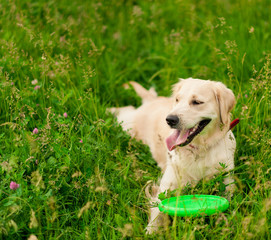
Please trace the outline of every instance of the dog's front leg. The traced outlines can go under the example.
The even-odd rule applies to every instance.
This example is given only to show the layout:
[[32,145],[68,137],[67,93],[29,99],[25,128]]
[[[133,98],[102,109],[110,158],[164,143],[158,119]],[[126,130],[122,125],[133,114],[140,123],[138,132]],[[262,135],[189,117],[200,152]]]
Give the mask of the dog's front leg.
[[236,190],[236,186],[233,178],[232,173],[228,173],[230,174],[224,179],[224,183],[226,186],[226,192],[227,196],[226,196],[229,201],[230,201],[232,197],[235,190]]
[[[172,190],[177,188],[179,183],[178,174],[176,174],[176,168],[173,164],[168,164],[166,168],[165,172],[160,182],[160,184],[157,191],[156,190],[153,196],[151,196],[150,202],[152,205],[156,203],[156,204],[161,202],[158,198],[159,194],[169,189]],[[154,207],[150,208],[150,216],[148,225],[146,229],[148,234],[150,234],[157,231],[159,227],[168,224],[168,216],[164,214],[159,211],[158,207]]]

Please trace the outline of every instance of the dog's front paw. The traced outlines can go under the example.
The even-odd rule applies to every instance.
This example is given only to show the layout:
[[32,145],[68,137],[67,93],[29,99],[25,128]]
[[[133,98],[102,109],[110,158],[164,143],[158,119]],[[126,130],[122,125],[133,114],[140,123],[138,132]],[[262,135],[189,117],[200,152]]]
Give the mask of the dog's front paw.
[[148,225],[145,230],[146,230],[146,234],[150,235],[158,231],[158,227],[154,226]]
[[153,207],[155,208],[150,208],[150,217],[148,225],[146,228],[146,233],[148,234],[152,234],[158,230],[159,226],[163,225],[162,224],[162,215],[159,210],[158,207]]
[[233,183],[229,184],[226,188],[226,197],[228,201],[231,201],[232,198],[234,193],[236,190],[237,189],[235,184]]
[[154,207],[156,208],[151,208],[151,212],[150,219],[148,226],[146,228],[146,234],[152,234],[158,232],[158,231],[161,227],[164,228],[168,227],[169,223],[170,223],[170,219],[169,219],[168,215],[164,214],[159,211],[158,207]]

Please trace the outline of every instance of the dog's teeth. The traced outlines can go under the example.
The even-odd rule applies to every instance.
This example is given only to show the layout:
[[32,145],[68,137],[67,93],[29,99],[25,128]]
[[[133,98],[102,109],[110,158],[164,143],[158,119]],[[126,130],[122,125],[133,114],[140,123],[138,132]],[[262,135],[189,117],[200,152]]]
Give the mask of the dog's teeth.
[[199,124],[195,125],[193,129],[190,131],[190,135],[194,133],[197,129]]
[[194,128],[191,130],[191,134],[193,134],[195,132],[196,128]]

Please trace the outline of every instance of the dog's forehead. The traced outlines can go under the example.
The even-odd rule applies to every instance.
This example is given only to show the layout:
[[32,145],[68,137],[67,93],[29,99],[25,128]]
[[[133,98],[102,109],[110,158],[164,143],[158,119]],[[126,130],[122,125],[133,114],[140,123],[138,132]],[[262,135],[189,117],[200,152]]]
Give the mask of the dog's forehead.
[[189,97],[211,97],[213,92],[213,85],[211,82],[207,81],[200,80],[196,80],[192,79],[194,80],[185,80],[179,92],[178,93],[179,95]]

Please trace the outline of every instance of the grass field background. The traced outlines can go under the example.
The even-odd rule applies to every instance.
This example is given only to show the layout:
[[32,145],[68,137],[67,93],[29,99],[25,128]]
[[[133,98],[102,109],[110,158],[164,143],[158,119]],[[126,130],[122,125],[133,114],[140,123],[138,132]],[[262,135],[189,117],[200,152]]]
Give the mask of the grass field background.
[[[270,239],[271,215],[271,136],[271,4],[269,0],[212,0],[119,1],[44,0],[36,1],[0,1],[0,239],[130,239]],[[131,104],[139,106],[140,101],[133,91],[122,89],[122,85],[131,80],[137,81],[147,88],[154,87],[160,95],[170,96],[172,86],[179,78],[191,77],[221,81],[234,91],[237,101],[232,118],[240,117],[241,123],[233,130],[237,140],[235,179],[238,188],[233,197],[229,209],[224,213],[206,218],[177,218],[169,229],[155,236],[146,236],[144,230],[147,224],[147,200],[143,189],[149,180],[156,181],[160,174],[147,146],[130,138],[121,128],[113,117],[105,112],[107,107]],[[220,175],[208,182],[198,184],[195,189],[187,187],[186,193],[223,194]],[[20,185],[18,189],[10,189],[11,180]]]

